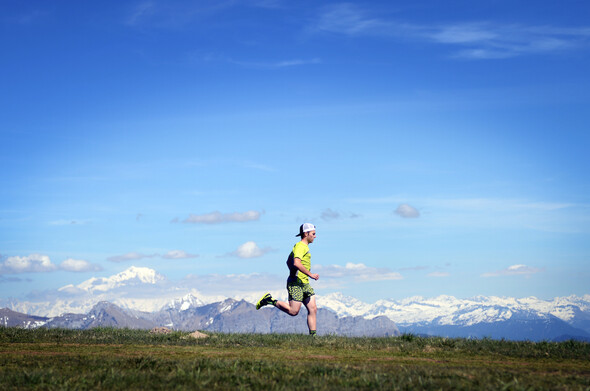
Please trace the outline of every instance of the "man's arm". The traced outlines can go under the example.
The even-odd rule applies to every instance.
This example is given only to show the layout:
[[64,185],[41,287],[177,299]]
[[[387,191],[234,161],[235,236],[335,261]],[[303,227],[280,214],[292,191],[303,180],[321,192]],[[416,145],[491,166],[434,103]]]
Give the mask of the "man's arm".
[[301,259],[296,257],[295,257],[293,261],[293,266],[304,274],[311,278],[315,280],[319,280],[319,274],[312,273],[301,263]]

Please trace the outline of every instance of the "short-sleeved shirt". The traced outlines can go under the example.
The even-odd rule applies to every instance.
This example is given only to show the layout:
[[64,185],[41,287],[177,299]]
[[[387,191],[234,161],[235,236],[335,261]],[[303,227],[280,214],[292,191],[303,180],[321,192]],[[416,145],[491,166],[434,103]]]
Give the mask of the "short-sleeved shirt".
[[[307,270],[311,271],[311,256],[308,245],[302,241],[298,241],[294,246],[289,258],[292,265],[294,258],[299,258],[302,264]],[[290,279],[295,277],[303,283],[308,285],[309,281],[309,277],[300,271],[297,271],[295,275],[293,275],[293,269],[291,272]]]

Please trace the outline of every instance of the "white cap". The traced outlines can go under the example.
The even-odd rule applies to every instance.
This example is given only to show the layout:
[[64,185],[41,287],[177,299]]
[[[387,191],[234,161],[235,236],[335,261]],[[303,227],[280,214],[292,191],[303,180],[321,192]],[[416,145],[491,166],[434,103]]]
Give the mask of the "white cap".
[[300,226],[300,233],[297,235],[295,236],[303,236],[303,232],[304,233],[317,230],[316,229],[316,228],[313,224],[309,223],[305,223]]

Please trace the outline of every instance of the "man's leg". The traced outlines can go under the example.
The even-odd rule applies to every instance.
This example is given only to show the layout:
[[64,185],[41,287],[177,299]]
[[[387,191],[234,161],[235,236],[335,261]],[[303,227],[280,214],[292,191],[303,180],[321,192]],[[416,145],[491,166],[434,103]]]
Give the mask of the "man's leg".
[[303,302],[308,312],[307,321],[310,334],[315,334],[316,330],[316,322],[317,308],[316,304],[315,295],[313,295],[306,298]]
[[274,304],[276,308],[292,316],[295,316],[299,313],[304,296],[303,290],[300,284],[287,283],[287,287],[288,295],[289,302],[278,301]]
[[276,302],[275,306],[282,311],[292,316],[296,316],[299,312],[301,307],[302,302],[291,300],[287,303],[288,302],[278,301]]

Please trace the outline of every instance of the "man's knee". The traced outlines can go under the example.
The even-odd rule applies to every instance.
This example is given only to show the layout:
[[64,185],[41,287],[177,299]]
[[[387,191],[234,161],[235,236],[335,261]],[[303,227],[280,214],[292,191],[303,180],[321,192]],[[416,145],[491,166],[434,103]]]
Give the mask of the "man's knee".
[[287,312],[290,316],[294,316],[298,315],[299,312],[301,307],[301,302],[291,301],[290,300],[289,307],[289,311]]

